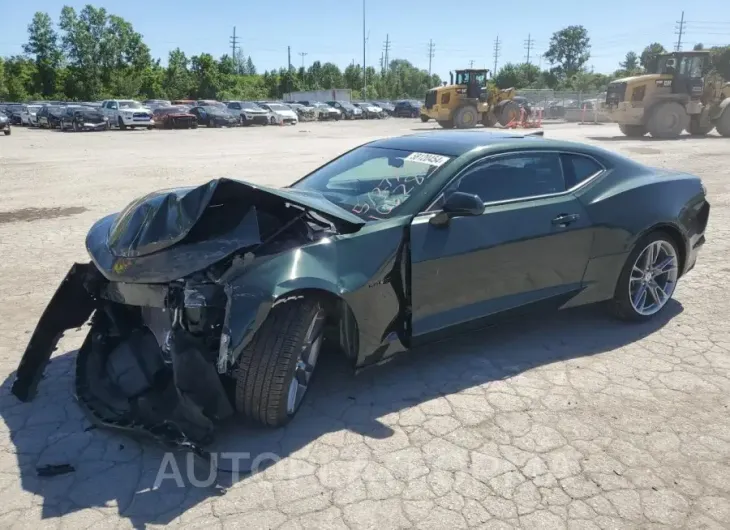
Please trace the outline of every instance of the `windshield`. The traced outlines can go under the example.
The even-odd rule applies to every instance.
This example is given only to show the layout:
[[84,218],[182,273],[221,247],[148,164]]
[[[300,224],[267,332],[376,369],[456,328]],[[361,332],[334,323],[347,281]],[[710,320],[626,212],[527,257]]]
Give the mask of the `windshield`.
[[36,113],[40,110],[41,106],[37,105],[29,105],[27,108],[28,112],[31,113]]
[[284,111],[291,110],[291,109],[282,104],[268,104],[268,106],[271,110],[276,111]]
[[133,101],[119,101],[119,108],[122,109],[142,109],[144,108],[139,102]]
[[209,114],[214,115],[231,115],[231,113],[226,108],[222,108],[217,106],[203,106],[202,109]]
[[257,104],[249,102],[242,102],[241,104],[241,108],[243,109],[256,110],[263,110]]
[[339,102],[340,105],[344,108],[350,110],[354,109],[355,107],[352,103],[346,102]]
[[328,200],[336,205],[353,213],[366,221],[381,220],[399,215],[405,205],[422,192],[425,182],[433,176],[436,171],[449,161],[450,157],[402,150],[387,149],[364,146],[348,153],[326,165],[292,186],[292,188],[319,192]]

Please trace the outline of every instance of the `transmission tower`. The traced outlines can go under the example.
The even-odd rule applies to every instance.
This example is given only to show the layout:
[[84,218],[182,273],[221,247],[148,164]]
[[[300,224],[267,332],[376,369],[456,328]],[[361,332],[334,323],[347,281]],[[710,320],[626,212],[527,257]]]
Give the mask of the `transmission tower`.
[[495,40],[494,49],[494,65],[493,76],[496,75],[497,71],[498,61],[500,55],[501,47],[501,42],[500,44],[499,36],[497,36]]
[[429,69],[428,67],[429,76],[431,75],[432,67],[432,60],[434,56],[435,52],[435,44],[434,44],[432,39],[430,39],[428,47]]
[[234,61],[236,57],[236,52],[239,47],[238,44],[238,40],[236,34],[236,28],[234,25],[233,32],[233,33],[229,40],[230,40],[231,48],[232,52],[231,57]]
[[386,34],[386,40],[384,44],[383,52],[384,56],[384,63],[383,68],[385,72],[387,72],[389,67],[389,54],[392,42],[389,39],[389,34]]
[[530,65],[531,52],[533,49],[534,44],[534,40],[532,39],[530,34],[528,34],[528,38],[525,42],[526,52],[526,63]]
[[681,51],[682,47],[682,39],[686,23],[684,20],[684,11],[682,11],[681,16],[681,20],[677,22],[675,34],[678,34],[678,38],[676,46],[676,51]]
[[306,52],[299,52],[300,57],[301,55],[302,61],[302,68],[304,68],[304,57],[309,54]]

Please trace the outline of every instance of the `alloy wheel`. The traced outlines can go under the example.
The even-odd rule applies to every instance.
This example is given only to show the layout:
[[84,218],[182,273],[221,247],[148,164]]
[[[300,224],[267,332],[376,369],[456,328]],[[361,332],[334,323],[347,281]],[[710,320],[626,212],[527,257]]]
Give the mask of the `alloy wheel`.
[[300,406],[307,391],[318,360],[321,349],[323,334],[322,335],[325,319],[325,313],[321,309],[315,316],[310,324],[304,339],[302,345],[295,367],[294,372],[289,388],[287,398],[287,414],[293,415]]
[[629,296],[632,307],[636,313],[645,316],[653,315],[662,309],[670,299],[675,289],[678,277],[678,261],[677,252],[672,244],[664,240],[655,240],[647,245],[637,258],[632,268],[629,280]]

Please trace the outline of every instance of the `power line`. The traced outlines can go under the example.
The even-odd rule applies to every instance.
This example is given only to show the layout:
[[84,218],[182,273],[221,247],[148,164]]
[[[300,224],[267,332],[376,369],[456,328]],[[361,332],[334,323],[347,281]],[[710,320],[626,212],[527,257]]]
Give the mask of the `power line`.
[[299,52],[300,57],[301,55],[302,61],[302,68],[304,68],[304,57],[309,54],[306,52]]
[[432,39],[430,39],[429,44],[428,52],[429,62],[429,69],[428,67],[429,76],[431,75],[432,67],[432,60],[434,56],[435,52],[435,46]]
[[532,51],[535,41],[532,39],[530,34],[528,34],[528,38],[525,42],[525,46],[527,51],[526,56],[526,64],[530,64],[531,51]]
[[500,55],[501,47],[499,36],[497,36],[495,41],[494,48],[494,65],[493,76],[497,74],[498,59]]
[[681,18],[681,20],[677,23],[678,25],[678,31],[674,32],[678,34],[678,38],[676,46],[676,51],[681,51],[682,45],[682,38],[685,27],[684,15],[684,11],[682,11]]

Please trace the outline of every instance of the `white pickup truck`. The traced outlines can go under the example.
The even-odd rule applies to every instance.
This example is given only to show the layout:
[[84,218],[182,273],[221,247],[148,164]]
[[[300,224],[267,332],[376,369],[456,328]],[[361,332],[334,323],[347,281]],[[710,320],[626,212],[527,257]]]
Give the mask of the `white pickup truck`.
[[129,128],[144,127],[149,129],[153,128],[154,124],[151,111],[139,102],[134,100],[115,100],[104,100],[101,109],[104,114],[109,120],[110,126],[116,126],[122,130]]

